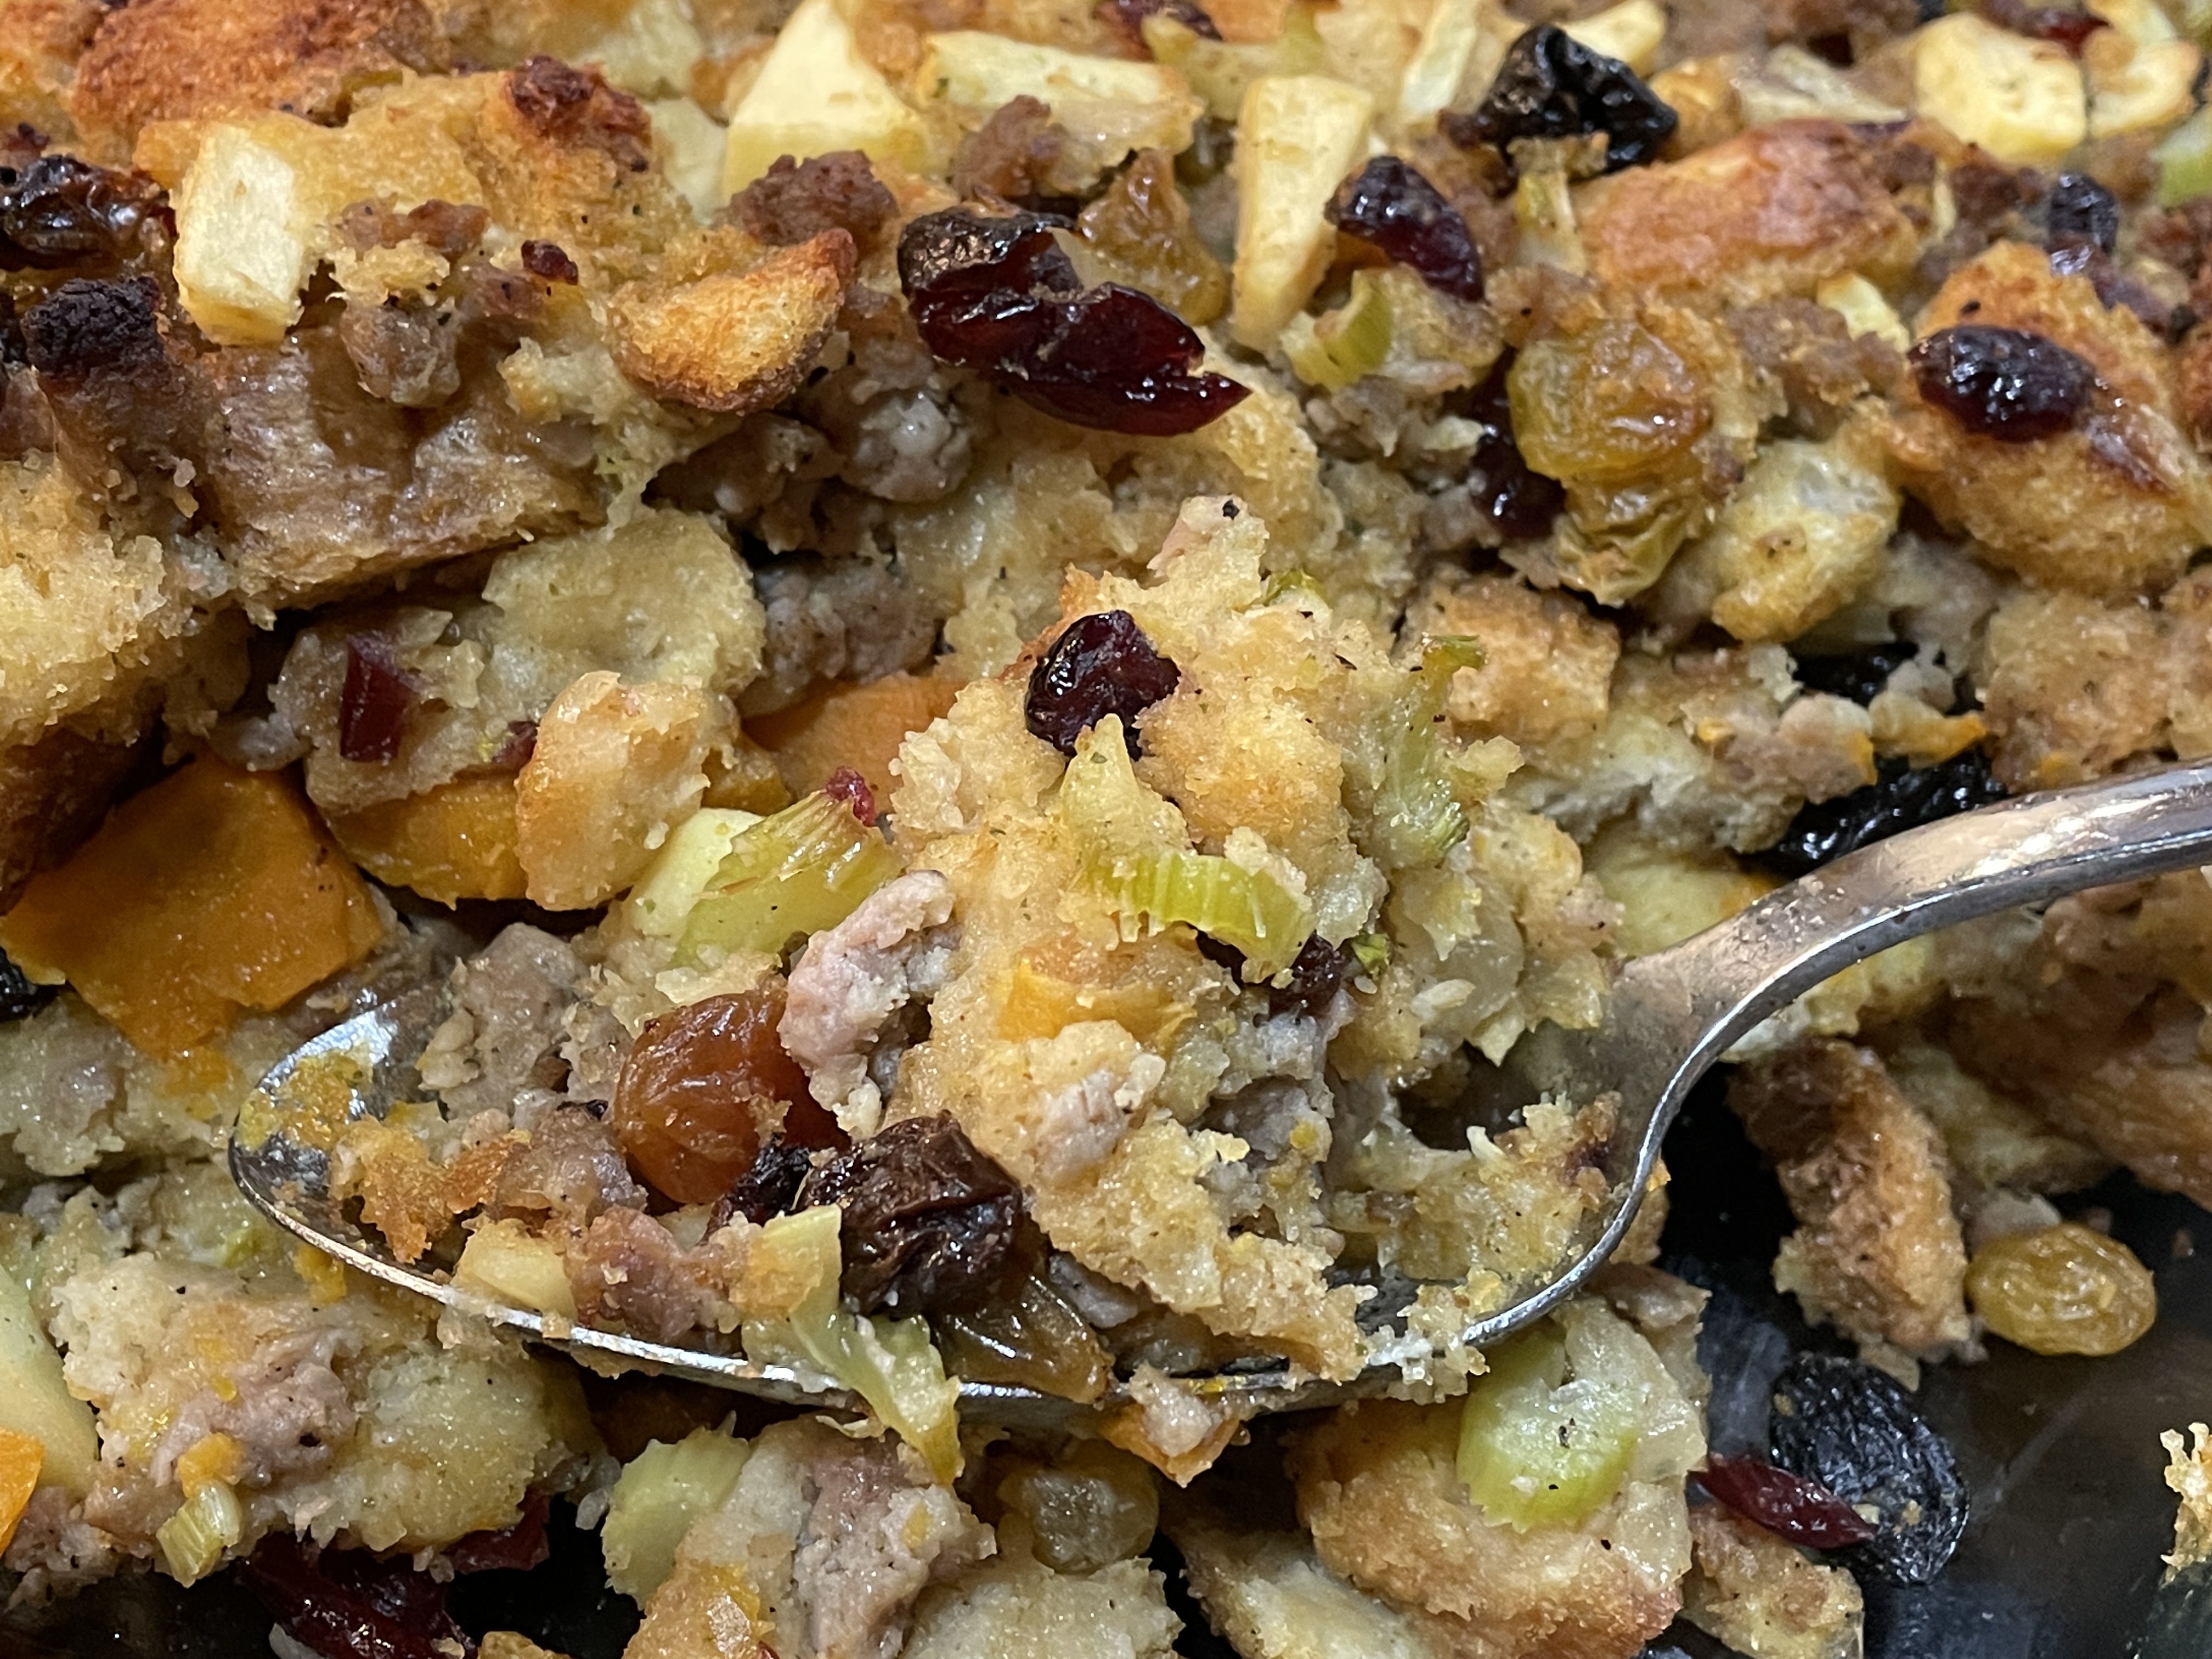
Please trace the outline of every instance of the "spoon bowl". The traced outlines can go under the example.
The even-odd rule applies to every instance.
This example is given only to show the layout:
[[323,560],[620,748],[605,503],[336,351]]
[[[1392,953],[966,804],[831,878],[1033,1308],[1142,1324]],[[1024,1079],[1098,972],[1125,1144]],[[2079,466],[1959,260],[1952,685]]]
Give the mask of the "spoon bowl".
[[[1586,1244],[1551,1280],[1468,1327],[1466,1344],[1483,1348],[1538,1320],[1572,1296],[1621,1243],[1654,1171],[1665,1133],[1697,1079],[1759,1023],[1852,963],[1944,926],[2094,888],[2212,864],[2212,764],[2195,764],[2013,799],[1906,831],[1825,865],[1681,945],[1628,962],[1616,976],[1607,1023],[1589,1032],[1544,1025],[1522,1038],[1506,1065],[1525,1102],[1544,1094],[1582,1103],[1611,1094],[1618,1103],[1607,1161],[1611,1197]],[[492,1303],[435,1269],[400,1263],[329,1195],[327,1155],[272,1127],[258,1140],[241,1132],[229,1145],[230,1169],[242,1193],[274,1223],[360,1273],[570,1352],[594,1370],[646,1370],[833,1411],[860,1411],[858,1400],[816,1375],[724,1351],[646,1341]],[[384,1115],[394,1103],[425,1096],[414,1061],[448,1009],[442,988],[422,988],[358,1015],[306,1043],[271,1069],[259,1089],[264,1117],[284,1121],[270,1105],[299,1091],[343,1086],[347,1118]],[[1204,1399],[1245,1418],[1383,1392],[1399,1373],[1381,1364],[1346,1382],[1316,1380],[1285,1363],[1182,1380]],[[963,1381],[962,1407],[983,1420],[1048,1425],[1086,1407],[1019,1386]],[[1117,1384],[1093,1409],[1127,1403]]]

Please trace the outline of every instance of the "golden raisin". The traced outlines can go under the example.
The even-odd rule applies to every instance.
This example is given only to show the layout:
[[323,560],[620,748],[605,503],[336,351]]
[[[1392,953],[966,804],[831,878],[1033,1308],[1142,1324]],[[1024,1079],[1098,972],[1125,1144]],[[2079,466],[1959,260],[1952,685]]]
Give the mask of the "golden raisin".
[[[782,1048],[776,1031],[785,1003],[782,981],[775,979],[752,992],[707,998],[647,1024],[621,1072],[609,1120],[629,1162],[653,1187],[679,1204],[708,1203],[720,1197],[750,1168],[763,1143],[792,1117],[793,1102],[811,1106],[804,1073]],[[799,1115],[820,1116],[817,1108]]]
[[2130,1346],[2148,1331],[2156,1318],[2156,1294],[2152,1275],[2125,1245],[2076,1223],[2063,1222],[2041,1230],[1995,1239],[1975,1253],[1965,1284],[1975,1310],[1995,1334],[2040,1354],[2109,1355]]

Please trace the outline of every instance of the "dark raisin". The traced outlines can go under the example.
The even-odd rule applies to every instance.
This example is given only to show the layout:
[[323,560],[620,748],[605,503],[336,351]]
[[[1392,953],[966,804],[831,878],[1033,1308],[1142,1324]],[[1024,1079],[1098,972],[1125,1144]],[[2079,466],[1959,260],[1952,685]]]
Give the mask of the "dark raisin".
[[1073,424],[1135,435],[1174,436],[1204,426],[1249,396],[1249,387],[1216,374],[1194,373],[1205,350],[1197,333],[1152,296],[1115,283],[1086,289],[1051,234],[1057,221],[1036,214],[988,215],[962,206],[917,218],[902,231],[897,258],[901,277],[918,331],[934,355],[984,375],[1006,392]]
[[1752,1457],[1729,1457],[1715,1455],[1697,1477],[1709,1493],[1729,1509],[1794,1544],[1808,1548],[1835,1550],[1869,1541],[1877,1534],[1874,1526],[1832,1492],[1810,1480]]
[[2081,414],[2097,382],[2094,371],[2085,360],[2040,334],[1990,325],[1965,324],[1940,330],[1915,344],[1909,356],[1920,396],[1958,420],[1969,432],[2008,442],[2027,442],[2069,430]]
[[902,1119],[811,1173],[796,1200],[802,1208],[831,1201],[842,1206],[842,1295],[857,1311],[899,1317],[971,1310],[990,1298],[1016,1265],[1016,1234],[1024,1210],[1019,1186],[1000,1167],[980,1152],[951,1117]]
[[21,323],[27,360],[41,375],[74,383],[98,375],[155,377],[169,363],[162,329],[164,309],[161,289],[151,276],[137,276],[113,281],[71,279],[23,313]]
[[[1347,952],[1316,934],[1310,937],[1289,968],[1287,981],[1279,987],[1269,981],[1266,988],[1271,1014],[1301,1013],[1317,1018],[1324,1012],[1354,966]],[[1225,969],[1238,984],[1244,984],[1244,956],[1236,947],[1200,932],[1196,940],[1202,955]]]
[[542,281],[565,285],[575,285],[580,280],[580,270],[572,258],[556,242],[531,240],[522,242],[520,251],[520,264],[526,271]]
[[2069,246],[2087,245],[2108,255],[2115,251],[2120,217],[2118,202],[2111,191],[2087,175],[2069,173],[2060,175],[2047,197],[2046,248],[2055,251]]
[[793,1209],[800,1189],[813,1166],[809,1149],[780,1135],[770,1139],[761,1149],[752,1164],[716,1205],[710,1227],[726,1225],[732,1216],[741,1216],[756,1224],[763,1224],[775,1216]]
[[1506,382],[1513,353],[1503,356],[1481,386],[1449,402],[1452,411],[1480,422],[1486,429],[1471,457],[1466,483],[1474,505],[1505,540],[1528,540],[1546,536],[1564,504],[1564,489],[1555,480],[1529,470],[1515,441]]
[[535,720],[516,720],[509,722],[501,744],[483,764],[486,772],[519,772],[533,756],[538,732],[538,725]]
[[1048,647],[1030,677],[1024,703],[1025,725],[1030,732],[1072,757],[1079,736],[1109,714],[1121,717],[1126,744],[1133,758],[1142,752],[1133,725],[1136,716],[1173,692],[1181,680],[1177,665],[1158,653],[1127,611],[1113,611],[1077,617]]
[[823,786],[824,792],[833,799],[844,801],[861,824],[871,827],[877,822],[878,810],[872,788],[864,776],[852,768],[839,768],[835,770]]
[[348,761],[374,763],[390,763],[399,752],[409,716],[421,698],[418,686],[397,664],[389,642],[380,635],[359,633],[348,636],[346,671],[339,702],[339,750]]
[[1604,170],[1614,171],[1650,161],[1678,126],[1678,116],[1626,64],[1589,49],[1553,25],[1539,25],[1516,39],[1482,103],[1471,116],[1445,118],[1445,136],[1465,148],[1486,143],[1503,151],[1516,139],[1571,137],[1601,132],[1608,138]]
[[1850,1565],[1892,1582],[1923,1584],[1935,1579],[1955,1549],[1969,1517],[1968,1495],[1949,1445],[1922,1418],[1905,1390],[1893,1377],[1869,1364],[1833,1356],[1808,1354],[1798,1356],[1777,1380],[1770,1429],[1773,1462],[1782,1468],[1815,1482],[1853,1506],[1871,1506],[1876,1512],[1875,1537],[1844,1553]]
[[1756,856],[1760,864],[1795,878],[1894,834],[2006,799],[2004,788],[1991,775],[1986,754],[1972,748],[1933,766],[1912,769],[1897,757],[1880,762],[1878,782],[1832,800],[1808,804],[1799,811],[1778,842]]
[[447,1659],[447,1656],[472,1651],[473,1644],[447,1608],[445,1587],[426,1571],[414,1571],[406,1554],[383,1559],[360,1550],[317,1549],[280,1530],[264,1539],[243,1564],[243,1577],[281,1627],[299,1644],[326,1659]]
[[44,155],[29,163],[12,183],[0,186],[0,270],[82,268],[112,269],[139,250],[140,233],[166,208],[160,187],[139,174],[113,172],[66,155]]
[[1991,21],[2013,33],[2059,45],[2078,58],[2089,35],[2106,26],[2106,21],[2086,11],[2057,6],[2029,4],[2026,0],[1983,0],[1980,10]]
[[1209,15],[1192,0],[1101,0],[1095,13],[1100,21],[1127,46],[1150,55],[1141,31],[1144,20],[1153,15],[1164,16],[1187,27],[1203,39],[1218,41],[1222,37],[1218,27]]
[[1796,678],[1806,690],[1840,697],[1864,705],[1881,692],[1896,669],[1916,658],[1918,647],[1910,641],[1887,641],[1846,653],[1803,657],[1796,663]]
[[550,1553],[547,1530],[550,1501],[544,1492],[534,1492],[526,1498],[519,1520],[505,1528],[469,1534],[447,1547],[444,1553],[456,1574],[465,1575],[490,1571],[526,1571],[542,1564]]
[[53,999],[58,994],[58,987],[36,984],[3,952],[0,952],[0,1024],[26,1018]]
[[1325,211],[1328,222],[1340,232],[1368,242],[1394,261],[1413,270],[1439,291],[1471,302],[1481,299],[1484,290],[1480,258],[1464,217],[1425,177],[1396,155],[1376,156],[1340,185]]

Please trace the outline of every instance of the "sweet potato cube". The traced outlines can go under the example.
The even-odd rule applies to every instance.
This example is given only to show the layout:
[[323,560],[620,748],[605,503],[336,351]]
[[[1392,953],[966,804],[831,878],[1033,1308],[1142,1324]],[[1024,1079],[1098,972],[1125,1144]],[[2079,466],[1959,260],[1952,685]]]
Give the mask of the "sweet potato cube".
[[923,729],[946,713],[958,688],[952,681],[899,673],[864,684],[834,683],[792,708],[748,720],[747,732],[773,754],[785,785],[797,796],[819,790],[836,769],[848,767],[862,774],[879,804],[887,804],[896,782],[889,766],[908,733]]
[[224,1030],[243,1009],[273,1010],[370,952],[383,930],[368,884],[328,840],[293,785],[279,775],[252,774],[202,757],[125,802],[69,861],[33,878],[16,907],[0,921],[0,946],[35,979],[67,982],[143,1051],[172,1057]]
[[42,1443],[34,1437],[12,1430],[0,1429],[0,1551],[4,1551],[11,1540],[24,1510],[38,1485],[46,1452]]
[[458,779],[427,792],[329,818],[331,831],[347,854],[380,880],[451,906],[463,899],[512,900],[526,896],[526,878],[517,851],[515,779],[509,775]]

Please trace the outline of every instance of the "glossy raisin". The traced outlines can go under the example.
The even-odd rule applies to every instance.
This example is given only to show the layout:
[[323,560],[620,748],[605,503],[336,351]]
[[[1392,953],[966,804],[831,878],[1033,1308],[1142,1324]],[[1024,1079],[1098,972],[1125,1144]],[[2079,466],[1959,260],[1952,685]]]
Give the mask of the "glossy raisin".
[[1132,757],[1142,752],[1133,725],[1136,716],[1173,692],[1181,680],[1177,665],[1158,652],[1127,611],[1113,611],[1077,617],[1049,646],[1030,676],[1024,703],[1025,725],[1030,732],[1072,757],[1079,735],[1110,714],[1120,717]]
[[2043,335],[1990,325],[1965,324],[1940,330],[1914,345],[1908,357],[1920,396],[1954,417],[1970,432],[2007,442],[2028,442],[2070,429],[2086,407],[2097,380],[2087,362]]
[[2087,11],[2057,6],[2029,4],[2026,0],[1983,0],[1980,10],[1991,21],[2014,33],[2057,44],[2077,58],[2088,38],[2099,29],[2107,27],[2105,20]]
[[813,1168],[811,1151],[779,1134],[764,1143],[750,1168],[716,1204],[710,1226],[724,1226],[735,1215],[759,1225],[794,1208],[799,1190]]
[[1916,658],[1918,647],[1910,641],[1886,641],[1848,653],[1802,657],[1796,664],[1796,678],[1807,690],[1842,697],[1864,706],[1884,690],[1893,671]]
[[1792,1543],[1807,1548],[1836,1550],[1871,1540],[1875,1535],[1875,1527],[1836,1494],[1814,1481],[1753,1457],[1730,1457],[1714,1455],[1697,1477],[1713,1498],[1740,1515]]
[[1565,501],[1564,488],[1555,480],[1529,469],[1515,439],[1507,378],[1514,354],[1503,356],[1481,386],[1450,402],[1451,411],[1479,422],[1486,429],[1471,457],[1466,481],[1474,505],[1505,540],[1528,540],[1547,535]]
[[1628,65],[1585,47],[1556,26],[1540,25],[1525,31],[1514,41],[1484,101],[1471,116],[1445,118],[1445,136],[1466,148],[1484,143],[1504,150],[1516,139],[1571,137],[1602,132],[1607,137],[1605,171],[1615,171],[1650,161],[1675,130],[1679,117]]
[[1218,27],[1210,15],[1192,0],[1101,0],[1095,15],[1126,46],[1150,56],[1142,32],[1144,20],[1157,15],[1182,25],[1201,38],[1217,41],[1222,39]]
[[142,234],[158,223],[166,230],[166,207],[161,188],[142,175],[111,171],[66,155],[40,155],[0,189],[0,270],[44,269],[112,269],[142,250]]
[[1796,1358],[1777,1380],[1770,1426],[1772,1460],[1778,1467],[1820,1485],[1862,1513],[1871,1506],[1876,1535],[1844,1553],[1848,1565],[1893,1582],[1923,1584],[1936,1577],[1954,1551],[1968,1519],[1969,1500],[1955,1458],[1948,1444],[1922,1417],[1900,1383],[1871,1365],[1833,1356],[1807,1354]]
[[406,1553],[384,1559],[361,1550],[318,1549],[281,1530],[264,1539],[243,1564],[242,1577],[271,1615],[295,1644],[326,1659],[441,1659],[473,1650],[470,1638],[448,1610],[445,1587],[428,1571],[415,1571]]
[[26,1018],[53,999],[58,994],[58,987],[36,984],[3,953],[0,951],[0,1024]]
[[1340,185],[1325,211],[1327,220],[1340,232],[1369,243],[1395,262],[1412,269],[1437,290],[1469,302],[1481,299],[1484,290],[1481,259],[1464,218],[1429,179],[1398,156],[1376,156]]
[[341,691],[338,726],[340,754],[346,761],[376,763],[391,762],[399,753],[409,717],[421,698],[416,682],[398,666],[389,642],[378,635],[356,634],[348,637],[346,671]]
[[1998,1336],[2039,1354],[2110,1355],[2130,1346],[2148,1331],[2158,1316],[2154,1277],[2125,1244],[2075,1222],[2062,1222],[2040,1230],[1996,1238],[1977,1251],[1967,1270],[1966,1289],[1974,1310]]
[[2072,246],[2090,246],[2108,255],[2115,251],[2120,217],[2119,204],[2111,191],[2087,175],[2070,173],[2059,175],[2046,200],[2047,222],[2045,246],[2052,250]]
[[842,1291],[855,1311],[898,1317],[966,1311],[980,1306],[1006,1284],[1019,1263],[1016,1234],[1024,1210],[1020,1188],[1005,1170],[977,1150],[952,1118],[932,1116],[900,1120],[811,1172],[798,1195],[799,1207],[834,1202],[841,1206]]
[[1933,766],[1911,769],[1901,758],[1879,762],[1879,781],[1845,796],[1803,806],[1777,843],[1757,856],[1760,863],[1793,878],[1894,834],[2006,799],[2004,789],[1990,773],[1988,757],[1978,750],[1968,750]]
[[1006,392],[1073,424],[1135,435],[1176,436],[1206,424],[1249,396],[1249,387],[1216,374],[1194,372],[1205,354],[1200,337],[1163,304],[1138,290],[1110,283],[1086,289],[1051,234],[1059,222],[1037,214],[988,215],[962,206],[917,218],[902,231],[897,257],[901,278],[917,329],[933,355],[983,374]]
[[[1288,981],[1280,987],[1269,982],[1266,988],[1271,1013],[1302,1013],[1317,1018],[1324,1012],[1356,965],[1347,951],[1316,934],[1309,938],[1287,970]],[[1244,956],[1235,946],[1201,933],[1196,940],[1201,954],[1226,969],[1240,986],[1243,982]]]
[[623,1066],[608,1119],[629,1161],[653,1188],[678,1204],[712,1203],[723,1196],[754,1164],[763,1145],[807,1095],[805,1074],[784,1051],[776,1031],[783,1010],[783,983],[775,979],[756,991],[707,998],[647,1023]]

